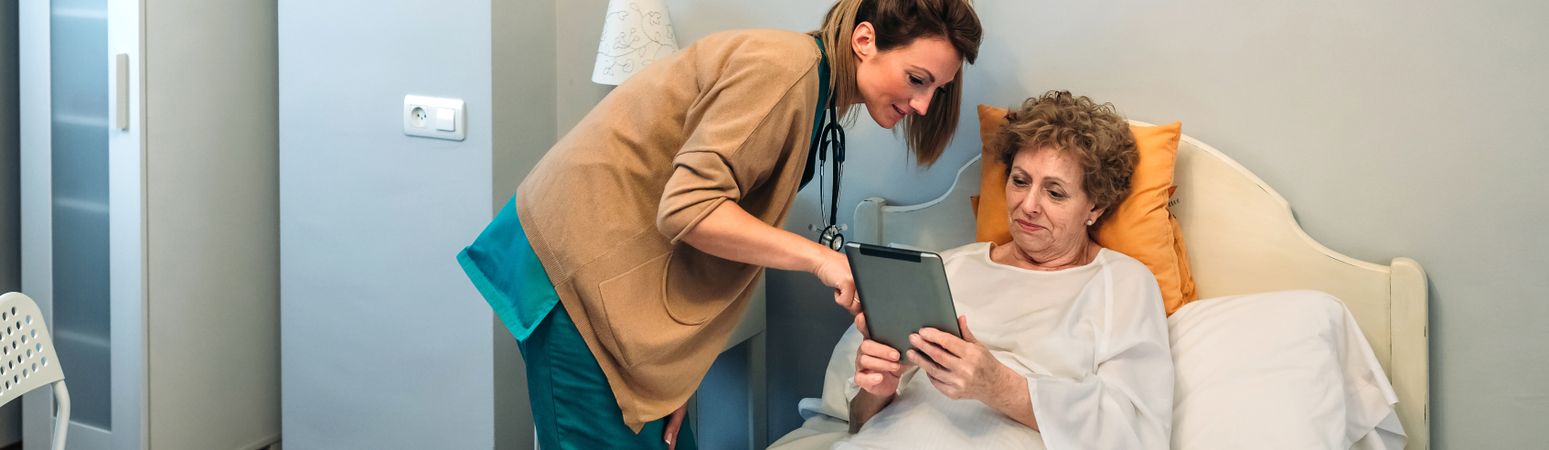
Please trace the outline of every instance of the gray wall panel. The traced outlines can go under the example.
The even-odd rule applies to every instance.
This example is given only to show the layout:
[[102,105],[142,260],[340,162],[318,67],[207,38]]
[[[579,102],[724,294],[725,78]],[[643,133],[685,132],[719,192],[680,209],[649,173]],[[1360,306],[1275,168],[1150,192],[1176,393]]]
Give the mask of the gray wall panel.
[[[555,3],[547,1],[492,0],[492,25],[491,52],[492,88],[491,215],[506,203],[531,168],[555,141],[556,75],[554,68],[556,56]],[[494,362],[494,419],[496,449],[530,449],[534,447],[524,362],[513,337],[500,320],[491,318],[492,355]]]
[[[493,316],[457,266],[454,256],[491,218],[491,8],[489,2],[327,1],[279,1],[280,221],[281,234],[282,418],[287,449],[369,448],[373,449],[488,448],[494,447]],[[459,142],[410,137],[401,133],[401,104],[405,94],[461,98],[467,102],[468,139]]]

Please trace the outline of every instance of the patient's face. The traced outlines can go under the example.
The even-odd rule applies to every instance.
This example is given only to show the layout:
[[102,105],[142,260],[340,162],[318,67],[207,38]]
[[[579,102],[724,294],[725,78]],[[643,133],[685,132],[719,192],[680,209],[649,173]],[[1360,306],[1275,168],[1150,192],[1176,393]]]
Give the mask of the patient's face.
[[1063,152],[1051,148],[1037,149],[1026,148],[1015,156],[1005,188],[1012,240],[1016,246],[1036,260],[1054,259],[1078,251],[1089,242],[1086,222],[1097,218],[1102,213],[1084,192],[1082,171],[1078,163]]

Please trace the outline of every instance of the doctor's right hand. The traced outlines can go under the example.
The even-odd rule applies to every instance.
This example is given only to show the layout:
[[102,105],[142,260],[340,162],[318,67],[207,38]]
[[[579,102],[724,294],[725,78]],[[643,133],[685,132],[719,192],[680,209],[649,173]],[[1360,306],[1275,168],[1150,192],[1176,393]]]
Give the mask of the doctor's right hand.
[[846,256],[842,253],[825,248],[822,251],[821,259],[812,272],[824,285],[834,289],[834,302],[854,316],[860,313],[860,304],[849,262]]
[[882,399],[889,399],[896,395],[901,375],[905,368],[898,351],[869,337],[864,314],[860,314],[855,317],[855,325],[865,338],[858,349],[854,381],[861,389],[872,395]]

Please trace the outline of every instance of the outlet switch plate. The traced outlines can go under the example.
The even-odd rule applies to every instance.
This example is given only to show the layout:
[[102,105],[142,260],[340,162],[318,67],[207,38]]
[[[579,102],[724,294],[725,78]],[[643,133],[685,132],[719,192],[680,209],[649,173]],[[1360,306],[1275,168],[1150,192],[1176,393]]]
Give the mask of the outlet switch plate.
[[412,95],[405,95],[403,103],[403,131],[406,135],[458,141],[463,141],[466,137],[467,124],[465,104],[463,100]]

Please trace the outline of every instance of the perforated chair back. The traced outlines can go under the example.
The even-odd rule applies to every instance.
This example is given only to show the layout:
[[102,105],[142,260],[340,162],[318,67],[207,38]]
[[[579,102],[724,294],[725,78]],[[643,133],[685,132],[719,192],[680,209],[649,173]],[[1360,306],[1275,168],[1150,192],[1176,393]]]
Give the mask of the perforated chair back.
[[69,399],[64,383],[64,375],[59,363],[49,332],[42,319],[41,311],[31,297],[15,292],[0,295],[0,406],[5,405],[31,391],[43,386],[54,385],[59,412],[55,427],[53,448],[63,450],[66,430],[69,422]]

